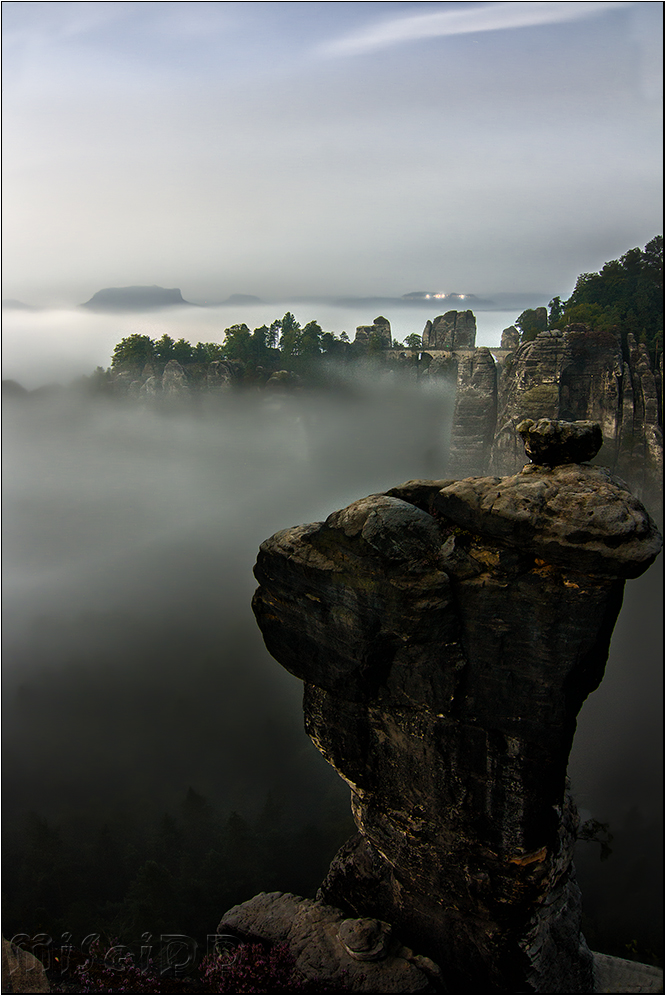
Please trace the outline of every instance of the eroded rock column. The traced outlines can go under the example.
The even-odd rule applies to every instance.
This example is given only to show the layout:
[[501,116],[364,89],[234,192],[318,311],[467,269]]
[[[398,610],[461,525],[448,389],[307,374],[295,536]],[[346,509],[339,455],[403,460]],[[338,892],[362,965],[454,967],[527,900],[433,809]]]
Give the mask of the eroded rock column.
[[577,818],[566,793],[566,767],[580,705],[601,680],[625,579],[645,571],[660,549],[661,537],[640,502],[604,469],[567,462],[566,438],[575,438],[579,455],[585,430],[571,432],[543,422],[521,427],[540,460],[512,477],[410,483],[357,501],[322,522],[284,530],[262,544],[255,572],[260,585],[252,603],[270,653],[305,684],[305,725],[314,743],[352,788],[352,809],[359,832],[335,857],[318,898],[353,915],[375,917],[398,928],[403,941],[438,961],[446,984],[483,986],[472,991],[592,992],[592,958],[580,932],[580,896],[571,865]]

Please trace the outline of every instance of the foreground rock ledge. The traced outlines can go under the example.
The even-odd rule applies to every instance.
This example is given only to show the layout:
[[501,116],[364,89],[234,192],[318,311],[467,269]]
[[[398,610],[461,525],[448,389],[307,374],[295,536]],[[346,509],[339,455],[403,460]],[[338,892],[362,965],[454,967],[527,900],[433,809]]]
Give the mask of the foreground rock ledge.
[[337,853],[317,899],[355,918],[371,918],[391,924],[403,943],[436,961],[449,991],[577,993],[593,992],[593,958],[580,932],[581,901],[571,862],[578,818],[565,790],[567,762],[581,703],[601,681],[626,578],[636,577],[650,565],[661,547],[661,537],[642,505],[607,471],[586,465],[567,463],[553,467],[530,465],[513,477],[410,483],[358,501],[320,522],[281,531],[262,544],[255,571],[259,586],[252,604],[270,654],[305,683],[305,727],[316,746],[350,785],[357,834]]
[[404,946],[394,935],[390,924],[373,918],[348,918],[345,913],[322,902],[286,893],[274,892],[261,894],[227,912],[218,926],[218,934],[230,934],[247,941],[259,940],[273,944],[287,942],[294,958],[297,978],[313,983],[344,985],[343,991],[367,993],[418,993],[427,991],[441,980],[438,967],[429,959]]

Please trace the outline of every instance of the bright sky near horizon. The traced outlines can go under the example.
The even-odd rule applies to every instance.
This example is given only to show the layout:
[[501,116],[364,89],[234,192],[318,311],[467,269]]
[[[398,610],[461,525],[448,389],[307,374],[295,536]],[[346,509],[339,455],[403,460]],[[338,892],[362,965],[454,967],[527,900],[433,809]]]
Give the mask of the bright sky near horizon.
[[41,304],[81,302],[105,285],[154,284],[180,287],[186,299],[218,301],[234,293],[270,295],[400,295],[417,289],[490,295],[501,291],[569,295],[578,272],[593,270],[662,231],[662,4],[658,2],[228,2],[79,2],[31,3],[3,2],[4,99],[4,296]]

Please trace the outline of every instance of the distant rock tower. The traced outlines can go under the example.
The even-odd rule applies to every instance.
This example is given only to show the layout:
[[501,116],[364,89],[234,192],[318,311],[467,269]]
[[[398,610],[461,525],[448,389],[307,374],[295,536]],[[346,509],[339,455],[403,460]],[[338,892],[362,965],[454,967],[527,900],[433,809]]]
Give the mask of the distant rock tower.
[[463,312],[451,311],[426,323],[422,338],[423,347],[433,349],[474,349],[476,344],[476,320],[472,311],[468,310]]
[[372,334],[375,333],[379,335],[381,339],[382,347],[386,349],[390,349],[392,345],[391,329],[389,321],[382,316],[375,318],[372,325],[364,326],[360,326],[356,328],[355,343],[368,345],[370,343]]
[[516,327],[512,325],[503,330],[501,337],[501,348],[513,350],[517,349],[520,344],[520,333]]

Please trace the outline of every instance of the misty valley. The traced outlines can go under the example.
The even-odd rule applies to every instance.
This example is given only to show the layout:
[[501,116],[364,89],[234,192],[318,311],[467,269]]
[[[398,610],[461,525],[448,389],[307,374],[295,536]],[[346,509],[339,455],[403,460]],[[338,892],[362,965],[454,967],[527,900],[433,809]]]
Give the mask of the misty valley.
[[4,858],[2,993],[346,993],[463,994],[664,992],[664,417],[663,4],[643,2],[513,3],[420,0],[356,2],[8,2],[2,3],[3,133],[2,457]]
[[[301,326],[291,314],[251,331],[244,323],[228,327],[224,343],[195,342],[184,317],[161,312],[151,326],[135,315],[114,348],[111,366],[78,378],[70,387],[23,388],[17,376],[4,390],[4,618],[5,936],[72,933],[75,946],[94,932],[137,948],[144,933],[187,935],[204,947],[222,912],[263,890],[314,896],[336,851],[353,832],[348,787],[311,744],[303,729],[301,683],[281,668],[266,650],[250,608],[256,552],[267,536],[298,523],[317,522],[363,496],[386,491],[404,482],[514,473],[527,461],[515,431],[516,416],[595,419],[603,423],[605,446],[594,464],[610,465],[638,491],[654,518],[661,516],[659,458],[661,389],[654,342],[597,334],[574,320],[566,326],[552,307],[526,313],[488,348],[476,346],[476,321],[471,312],[451,312],[427,323],[425,332],[396,343],[386,318],[358,328],[356,339],[324,332],[316,321]],[[661,667],[662,579],[660,559],[640,579],[628,581],[603,681],[581,710],[568,771],[582,821],[575,861],[584,902],[583,931],[592,949],[657,964],[662,956],[660,876],[662,827]],[[520,379],[521,361],[536,379]]]

